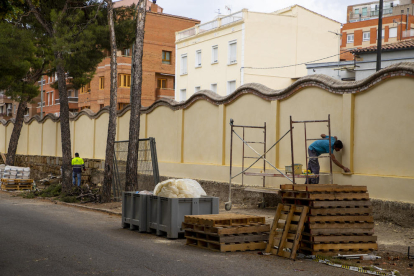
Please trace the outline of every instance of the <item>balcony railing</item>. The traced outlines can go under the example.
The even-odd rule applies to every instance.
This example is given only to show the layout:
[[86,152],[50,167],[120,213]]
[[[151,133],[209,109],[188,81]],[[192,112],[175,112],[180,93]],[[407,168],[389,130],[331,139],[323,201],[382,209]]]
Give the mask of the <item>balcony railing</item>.
[[[78,103],[78,97],[68,97],[68,102],[71,103]],[[58,105],[60,104],[60,99],[55,99],[55,104]]]
[[78,103],[78,97],[68,97],[69,104],[70,103]]
[[222,26],[228,25],[233,23],[236,22],[243,20],[243,11],[239,11],[239,12],[234,13],[224,17],[205,23],[196,26],[182,31],[178,32],[176,38],[178,40],[184,39],[198,34],[216,29]]

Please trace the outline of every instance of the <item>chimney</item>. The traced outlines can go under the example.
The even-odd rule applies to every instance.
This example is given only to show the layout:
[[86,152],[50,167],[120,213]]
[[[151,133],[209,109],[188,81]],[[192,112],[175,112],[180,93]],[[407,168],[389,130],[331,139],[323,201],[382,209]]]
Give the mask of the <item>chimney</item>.
[[159,7],[156,3],[156,0],[153,0],[153,3],[151,5],[151,9],[150,7],[151,12],[158,13]]

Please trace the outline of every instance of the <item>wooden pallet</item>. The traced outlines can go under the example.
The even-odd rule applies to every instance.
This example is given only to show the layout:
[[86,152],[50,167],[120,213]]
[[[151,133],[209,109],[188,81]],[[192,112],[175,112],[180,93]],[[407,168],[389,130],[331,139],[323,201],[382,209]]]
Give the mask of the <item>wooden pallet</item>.
[[[295,259],[304,226],[308,211],[308,207],[304,206],[289,205],[279,204],[275,216],[269,238],[269,243],[266,248],[266,253],[270,253],[288,258]],[[276,245],[278,249],[274,249]]]
[[31,184],[35,181],[32,179],[6,179],[2,178],[1,181],[2,184],[7,184],[5,185],[14,184]]
[[325,244],[319,243],[321,244],[312,244],[312,248],[306,247],[300,247],[306,250],[314,251],[318,252],[337,251],[359,251],[378,250],[378,246],[376,242],[368,242],[366,243],[338,243],[332,244],[334,243]]
[[312,224],[313,223],[318,223],[345,222],[374,222],[374,219],[372,215],[356,215],[352,216],[344,215],[337,215],[335,216],[332,215],[328,216],[309,216],[308,218],[308,222]]
[[258,242],[238,243],[228,243],[230,244],[214,242],[192,237],[185,237],[187,238],[187,242],[186,244],[191,246],[195,246],[199,248],[209,249],[214,251],[225,252],[235,252],[240,251],[240,252],[256,250],[263,250],[267,247],[267,242],[262,241]]
[[1,187],[2,190],[31,190],[33,189],[33,185],[31,184],[26,184],[18,185],[20,184],[6,185],[2,184]]
[[308,233],[313,236],[324,235],[373,235],[374,231],[373,227],[369,227],[371,228],[349,228],[325,229],[312,229],[306,230],[306,233]]
[[207,233],[195,231],[185,230],[185,237],[188,238],[193,238],[201,240],[205,240],[210,242],[227,243],[225,244],[232,243],[242,243],[251,242],[268,241],[269,237],[269,233],[249,233],[233,235],[219,235],[211,233]]
[[253,216],[249,215],[231,214],[215,214],[213,215],[205,215],[185,216],[184,221],[185,223],[202,225],[207,226],[230,226],[245,225],[253,223],[258,223],[265,224],[265,217]]
[[378,241],[376,236],[368,235],[351,235],[331,236],[333,235],[325,236],[316,236],[310,235],[307,233],[302,233],[302,242],[307,243],[315,244],[316,243],[355,243],[374,242]]
[[280,193],[283,198],[291,199],[310,200],[325,200],[329,201],[340,200],[369,200],[369,194],[365,192],[361,193],[348,192],[342,193],[341,192],[317,193],[302,191],[281,191]]
[[335,208],[337,207],[331,208],[310,208],[309,213],[310,216],[322,216],[349,215],[368,215],[372,214],[373,210],[371,206],[367,207],[363,206],[361,207],[353,207]]
[[295,184],[297,185],[289,184],[283,184],[285,185],[280,185],[280,189],[283,191],[297,191],[318,192],[367,192],[367,187],[365,186],[340,185],[334,184]]
[[195,224],[192,224],[183,222],[182,225],[182,229],[185,230],[193,230],[202,232],[207,233],[212,233],[220,235],[239,234],[248,233],[252,233],[269,232],[270,230],[270,225],[268,224],[250,224],[246,225],[228,226],[219,226],[215,227]]

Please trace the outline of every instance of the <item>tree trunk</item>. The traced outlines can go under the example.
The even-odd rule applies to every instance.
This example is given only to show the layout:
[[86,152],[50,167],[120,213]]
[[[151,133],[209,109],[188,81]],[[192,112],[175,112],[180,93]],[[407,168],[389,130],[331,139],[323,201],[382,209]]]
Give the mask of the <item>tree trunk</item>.
[[71,176],[72,172],[71,159],[72,161],[71,138],[70,132],[69,113],[69,108],[68,97],[66,87],[66,79],[65,70],[62,65],[63,61],[62,52],[55,52],[55,58],[58,63],[56,67],[58,80],[59,99],[60,105],[60,118],[61,134],[62,156],[62,192],[69,192],[72,187],[72,178]]
[[147,0],[139,0],[138,9],[136,31],[136,36],[134,44],[132,71],[133,72],[132,81],[132,87],[130,95],[130,102],[131,104],[130,119],[129,140],[126,173],[126,185],[125,190],[129,191],[138,190],[138,177],[137,173],[138,157],[138,147],[140,127],[141,96],[142,92],[142,61],[144,41],[144,34]]
[[109,202],[111,199],[111,189],[113,178],[114,147],[115,138],[116,132],[117,106],[117,49],[115,32],[113,12],[113,5],[112,0],[108,0],[108,20],[110,31],[111,55],[111,60],[110,64],[111,68],[111,75],[110,82],[111,80],[110,91],[110,106],[109,119],[107,141],[105,163],[104,181],[102,197],[102,202]]
[[8,149],[7,154],[6,164],[9,165],[13,166],[14,165],[15,157],[19,140],[20,135],[24,120],[24,113],[27,107],[27,101],[23,101],[19,103],[19,104],[14,124],[13,130],[11,135]]

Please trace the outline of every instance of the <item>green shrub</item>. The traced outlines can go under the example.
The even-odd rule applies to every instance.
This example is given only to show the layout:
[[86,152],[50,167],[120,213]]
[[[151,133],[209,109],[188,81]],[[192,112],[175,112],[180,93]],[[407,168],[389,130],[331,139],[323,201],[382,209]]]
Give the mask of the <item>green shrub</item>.
[[62,185],[60,184],[55,184],[53,185],[52,185],[42,191],[41,191],[39,195],[42,197],[56,197],[60,195],[62,190]]

